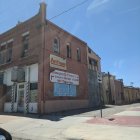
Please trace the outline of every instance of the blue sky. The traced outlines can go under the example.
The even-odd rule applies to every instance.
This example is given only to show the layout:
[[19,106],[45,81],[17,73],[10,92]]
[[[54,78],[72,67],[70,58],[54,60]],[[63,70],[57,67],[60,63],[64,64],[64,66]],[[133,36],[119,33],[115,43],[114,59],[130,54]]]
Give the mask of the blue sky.
[[[140,0],[88,0],[85,4],[59,17],[51,20],[56,24],[66,30],[88,43],[89,46],[101,57],[102,71],[109,72],[115,75],[119,80],[121,77],[126,85],[130,85],[130,82],[134,82],[134,86],[140,87]],[[24,21],[37,13],[39,8],[39,4],[42,0],[0,0],[0,34],[15,26],[18,21]],[[47,18],[49,19],[54,16],[85,0],[43,0],[47,3]]]

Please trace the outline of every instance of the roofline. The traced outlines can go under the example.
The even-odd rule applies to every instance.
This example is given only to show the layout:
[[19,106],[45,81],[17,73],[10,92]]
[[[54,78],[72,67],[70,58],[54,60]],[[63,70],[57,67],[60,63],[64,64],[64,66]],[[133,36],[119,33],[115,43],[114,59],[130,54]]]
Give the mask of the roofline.
[[96,53],[88,46],[87,47],[91,49],[94,54],[100,59],[102,58]]
[[63,31],[68,34],[77,39],[83,43],[87,46],[87,43],[81,39],[69,32],[63,29],[57,25],[52,22],[48,20],[45,21],[48,22],[57,28]]
[[2,36],[8,33],[9,32],[10,32],[15,29],[19,26],[23,26],[21,25],[25,24],[31,20],[37,17],[39,15],[37,14],[28,19],[24,21],[19,23],[20,24],[17,24],[13,27],[6,31],[0,34],[0,36]]
[[135,89],[140,89],[140,87],[127,86],[125,84],[124,88]]

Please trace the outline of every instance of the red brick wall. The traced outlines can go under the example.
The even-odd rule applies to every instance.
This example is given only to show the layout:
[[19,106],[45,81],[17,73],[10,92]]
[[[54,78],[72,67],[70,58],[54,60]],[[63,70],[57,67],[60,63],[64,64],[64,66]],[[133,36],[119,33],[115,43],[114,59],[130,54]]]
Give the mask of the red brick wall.
[[[45,52],[45,75],[44,73],[45,80],[44,78],[45,84],[45,95],[46,100],[57,99],[55,100],[64,99],[87,99],[88,95],[87,80],[87,57],[86,44],[80,40],[74,37],[68,33],[59,28],[54,25],[50,23],[47,23],[46,34],[46,38],[45,43],[46,41]],[[51,83],[49,79],[49,75],[51,71],[55,70],[55,68],[51,68],[49,65],[49,58],[50,54],[53,54],[63,58],[66,58],[67,66],[67,70],[65,71],[72,73],[79,75],[80,80],[80,84],[78,87],[78,92],[77,97],[54,97],[53,94],[53,83]],[[53,41],[55,37],[58,37],[60,41],[60,54],[58,55],[53,53],[52,49],[53,43]],[[72,57],[71,59],[67,58],[66,48],[66,44],[68,43],[71,43],[72,53]],[[81,62],[78,62],[77,59],[77,47],[79,47],[81,51]],[[62,70],[60,71],[64,71],[65,70]]]
[[[40,53],[41,45],[41,28],[39,28],[40,24],[40,19],[39,15],[37,15],[35,16],[29,20],[26,21],[16,26],[10,30],[2,34],[1,33],[0,40],[0,44],[4,42],[6,42],[12,38],[14,39],[13,43],[13,47],[12,62],[7,64],[3,65],[0,66],[0,70],[3,69],[5,69],[14,66],[20,65],[22,66],[27,65],[38,62],[38,57]],[[21,58],[22,48],[22,34],[26,32],[29,31],[29,56],[25,58]]]
[[[38,84],[39,100],[39,107],[41,103],[41,95],[42,97],[44,90],[45,92],[44,96],[46,100],[50,100],[71,99],[87,99],[88,97],[88,87],[87,85],[88,81],[87,62],[87,56],[86,43],[85,43],[76,37],[61,29],[55,25],[47,22],[47,26],[43,24],[41,20],[41,14],[37,14],[37,15],[30,19],[16,26],[10,30],[0,35],[0,43],[5,42],[11,39],[12,38],[14,39],[13,46],[13,51],[12,62],[0,66],[0,70],[2,70],[15,66],[22,66],[29,65],[35,63],[39,63],[39,80]],[[77,97],[54,97],[53,94],[53,83],[50,82],[49,77],[50,72],[54,70],[53,68],[50,68],[49,63],[49,55],[54,53],[52,51],[53,39],[57,36],[60,40],[60,52],[59,57],[66,58],[66,45],[67,43],[71,43],[72,51],[72,59],[67,59],[67,72],[73,73],[79,75],[80,80],[80,84],[78,87],[78,93]],[[22,34],[26,32],[29,31],[29,56],[25,58],[21,58],[22,44]],[[81,49],[81,62],[78,62],[77,59],[76,53],[77,51],[77,47]],[[43,49],[43,33],[44,35],[43,28],[45,26],[45,52]],[[43,53],[45,58],[44,64],[43,63]],[[43,78],[44,80],[44,87],[43,84]],[[43,69],[43,65],[44,66],[44,70]],[[43,76],[43,70],[44,74]]]

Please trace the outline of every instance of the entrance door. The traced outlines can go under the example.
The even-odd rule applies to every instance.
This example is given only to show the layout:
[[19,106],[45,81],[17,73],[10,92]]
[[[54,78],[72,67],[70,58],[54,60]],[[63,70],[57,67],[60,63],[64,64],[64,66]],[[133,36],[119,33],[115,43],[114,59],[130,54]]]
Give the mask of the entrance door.
[[17,108],[18,112],[24,112],[24,98],[25,88],[25,84],[23,83],[19,84],[18,83],[17,91],[18,95],[17,104]]

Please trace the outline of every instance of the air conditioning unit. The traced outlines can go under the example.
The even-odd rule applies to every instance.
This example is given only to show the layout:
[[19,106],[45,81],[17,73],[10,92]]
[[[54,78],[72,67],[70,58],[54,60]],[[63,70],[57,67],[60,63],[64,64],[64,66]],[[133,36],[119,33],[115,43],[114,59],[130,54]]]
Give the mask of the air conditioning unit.
[[16,82],[20,83],[21,82],[25,82],[25,69],[23,68],[15,67],[12,69],[11,76],[11,80],[12,82]]

